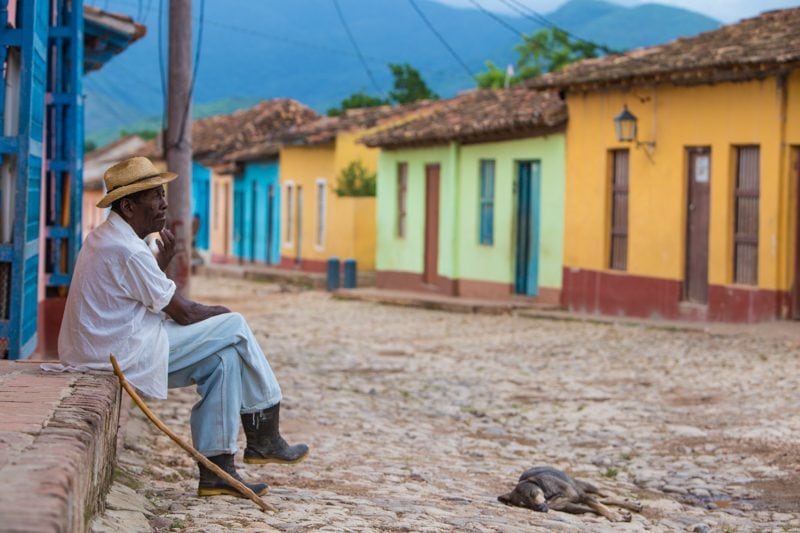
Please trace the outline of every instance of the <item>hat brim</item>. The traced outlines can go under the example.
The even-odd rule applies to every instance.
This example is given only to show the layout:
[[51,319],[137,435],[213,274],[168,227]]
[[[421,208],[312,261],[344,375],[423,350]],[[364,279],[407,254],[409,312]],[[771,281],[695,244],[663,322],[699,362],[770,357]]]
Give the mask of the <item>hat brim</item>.
[[99,208],[105,208],[109,206],[116,200],[137,192],[153,188],[172,181],[177,177],[177,174],[172,172],[164,172],[154,177],[117,188],[105,195],[96,205]]

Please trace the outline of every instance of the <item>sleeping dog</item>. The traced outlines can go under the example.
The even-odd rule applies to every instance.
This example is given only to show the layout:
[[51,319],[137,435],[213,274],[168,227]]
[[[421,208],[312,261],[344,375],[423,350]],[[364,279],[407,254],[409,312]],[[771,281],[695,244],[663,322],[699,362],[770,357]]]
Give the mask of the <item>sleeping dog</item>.
[[631,520],[631,513],[617,514],[605,505],[612,505],[640,513],[642,506],[638,502],[606,497],[594,486],[586,482],[574,479],[562,471],[552,467],[541,466],[529,469],[522,474],[517,485],[512,492],[499,496],[498,500],[503,503],[527,508],[540,512],[546,512],[550,509],[576,514],[593,512],[615,522]]

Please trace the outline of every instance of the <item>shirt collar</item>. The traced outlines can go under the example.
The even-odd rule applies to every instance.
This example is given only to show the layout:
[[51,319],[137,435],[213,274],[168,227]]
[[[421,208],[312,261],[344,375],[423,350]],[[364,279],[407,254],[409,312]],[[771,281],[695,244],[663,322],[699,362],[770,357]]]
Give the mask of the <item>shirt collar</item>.
[[107,219],[110,225],[116,230],[123,233],[127,237],[131,238],[135,238],[142,241],[127,221],[114,211],[110,211],[109,215]]

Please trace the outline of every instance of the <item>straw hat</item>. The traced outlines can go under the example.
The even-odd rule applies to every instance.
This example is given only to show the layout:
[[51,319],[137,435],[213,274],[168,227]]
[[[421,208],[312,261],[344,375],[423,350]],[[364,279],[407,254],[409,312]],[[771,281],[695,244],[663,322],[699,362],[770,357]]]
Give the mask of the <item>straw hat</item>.
[[160,173],[149,159],[145,157],[134,157],[118,163],[106,170],[104,177],[105,186],[107,193],[96,205],[100,208],[105,208],[112,204],[115,200],[142,190],[150,189],[171,181],[177,177],[177,173],[169,172]]

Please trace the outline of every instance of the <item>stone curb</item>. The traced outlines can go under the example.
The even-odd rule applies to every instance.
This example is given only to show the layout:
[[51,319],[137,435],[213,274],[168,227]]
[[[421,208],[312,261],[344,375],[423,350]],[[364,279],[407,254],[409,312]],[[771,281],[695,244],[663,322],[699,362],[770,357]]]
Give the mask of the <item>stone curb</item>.
[[[10,431],[14,426],[6,425],[2,435],[8,438],[19,436],[30,441],[26,446],[18,446],[6,455],[6,462],[0,464],[0,531],[85,531],[92,516],[102,510],[106,493],[110,485],[116,456],[116,442],[119,419],[119,387],[115,376],[105,373],[55,375],[45,373],[34,363],[9,363],[2,366],[7,378],[9,366],[14,379],[0,380],[0,391],[18,396],[23,388],[29,391],[28,398],[35,398],[38,393],[47,398],[59,386],[63,395],[53,410],[34,411],[37,403],[19,404],[31,406],[30,422],[38,415],[39,425],[31,424],[16,432]],[[0,424],[14,416],[15,402],[11,399],[0,412]]]

